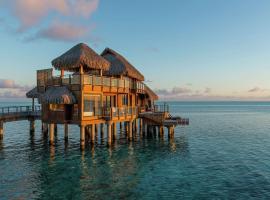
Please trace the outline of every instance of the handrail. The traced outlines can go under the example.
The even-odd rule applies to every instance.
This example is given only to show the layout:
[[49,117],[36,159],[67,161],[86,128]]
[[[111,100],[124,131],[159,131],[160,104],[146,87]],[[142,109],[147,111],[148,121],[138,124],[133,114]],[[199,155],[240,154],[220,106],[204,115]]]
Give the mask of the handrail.
[[145,91],[145,84],[142,82],[133,80],[127,77],[122,78],[118,78],[109,76],[104,76],[89,74],[85,74],[81,75],[79,74],[75,74],[73,75],[66,75],[62,77],[58,76],[53,76],[44,83],[44,86],[49,85],[87,85],[100,86],[111,87],[126,88],[133,89],[141,91]]
[[0,107],[0,115],[7,114],[24,113],[34,112],[38,112],[41,111],[41,106],[34,106],[34,110],[32,107],[33,106],[7,106],[5,107]]

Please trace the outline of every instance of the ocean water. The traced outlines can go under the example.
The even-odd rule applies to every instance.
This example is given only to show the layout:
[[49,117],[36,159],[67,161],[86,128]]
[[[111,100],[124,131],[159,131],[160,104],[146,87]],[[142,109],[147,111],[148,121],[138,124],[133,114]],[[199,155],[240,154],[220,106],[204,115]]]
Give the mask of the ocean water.
[[[29,134],[29,122],[25,121],[6,123],[4,139],[0,143],[0,199],[270,199],[270,103],[266,102],[170,102],[170,110],[173,115],[180,115],[190,119],[190,127],[176,127],[174,139],[168,139],[166,131],[164,139],[156,137],[137,138],[132,142],[127,141],[123,133],[118,133],[118,139],[109,149],[106,145],[106,137],[103,141],[98,137],[98,142],[94,145],[87,144],[84,153],[79,149],[79,128],[75,126],[70,127],[69,141],[65,144],[63,133],[63,127],[59,126],[55,147],[49,147],[47,138],[40,133],[40,122],[36,122],[36,131],[34,135]],[[0,103],[0,106],[13,104],[11,103]]]

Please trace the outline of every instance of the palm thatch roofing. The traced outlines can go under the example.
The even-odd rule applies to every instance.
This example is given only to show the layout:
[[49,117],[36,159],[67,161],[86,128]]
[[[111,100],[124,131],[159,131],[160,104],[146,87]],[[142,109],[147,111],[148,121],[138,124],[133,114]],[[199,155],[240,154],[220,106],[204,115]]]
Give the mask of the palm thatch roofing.
[[34,88],[26,93],[26,97],[29,98],[39,98],[40,97],[40,93],[38,91],[37,87]]
[[65,70],[74,72],[79,71],[80,68],[82,65],[85,70],[89,69],[108,70],[109,70],[109,67],[110,63],[102,57],[99,55],[93,50],[90,47],[83,43],[79,43],[73,47],[65,53],[60,56],[56,58],[52,61],[52,65],[56,68],[55,69],[61,70]]
[[105,59],[111,63],[110,67],[108,71],[104,72],[104,74],[115,76],[113,75],[122,75],[130,77],[136,79],[140,81],[144,81],[144,76],[132,65],[121,55],[113,50],[109,48],[107,48],[102,52],[101,56],[105,58]]
[[42,103],[51,104],[74,104],[76,103],[76,99],[75,97],[69,89],[64,86],[54,86],[56,87],[51,87],[47,89],[45,93],[42,95],[41,100]]
[[153,100],[158,100],[159,98],[157,94],[146,85],[144,86],[145,88],[145,92],[148,97]]

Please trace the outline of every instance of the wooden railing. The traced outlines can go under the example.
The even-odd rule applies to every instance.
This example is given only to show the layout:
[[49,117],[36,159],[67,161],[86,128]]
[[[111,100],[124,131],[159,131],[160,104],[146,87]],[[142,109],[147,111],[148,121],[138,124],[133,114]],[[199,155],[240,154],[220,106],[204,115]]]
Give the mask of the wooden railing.
[[39,106],[34,106],[34,110],[32,107],[33,106],[10,106],[6,107],[0,107],[0,115],[7,115],[11,114],[26,113],[39,112],[41,111],[41,107]]
[[143,93],[145,89],[144,83],[130,79],[130,78],[126,77],[122,79],[108,76],[90,75],[69,75],[64,77],[54,76],[47,80],[47,82],[41,81],[38,80],[38,86],[42,86],[61,85],[84,85],[101,86],[108,87],[125,88],[137,90],[138,92]]
[[[138,111],[139,111],[138,107],[94,107],[91,113],[92,113],[92,115],[88,117],[111,118],[111,119],[114,118],[124,117],[126,118],[130,116],[133,116],[138,115]],[[88,116],[84,116],[86,117]]]

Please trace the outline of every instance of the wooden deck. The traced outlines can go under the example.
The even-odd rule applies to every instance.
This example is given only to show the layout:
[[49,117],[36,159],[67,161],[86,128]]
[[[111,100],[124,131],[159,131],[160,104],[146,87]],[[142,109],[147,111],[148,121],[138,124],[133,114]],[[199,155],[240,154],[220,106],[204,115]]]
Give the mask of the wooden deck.
[[3,122],[9,122],[23,120],[31,120],[40,119],[41,115],[41,111],[40,106],[35,106],[33,109],[32,106],[11,106],[9,107],[0,107],[0,121]]

